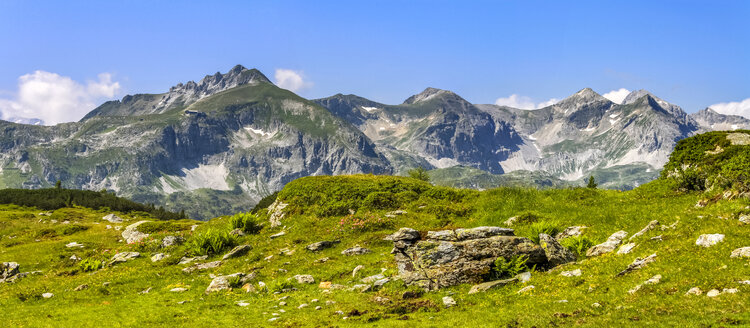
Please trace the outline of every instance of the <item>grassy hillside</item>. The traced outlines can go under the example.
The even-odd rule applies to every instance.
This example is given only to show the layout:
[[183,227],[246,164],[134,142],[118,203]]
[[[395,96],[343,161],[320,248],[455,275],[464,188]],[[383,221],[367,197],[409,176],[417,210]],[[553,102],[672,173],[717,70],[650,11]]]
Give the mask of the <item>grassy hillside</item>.
[[[377,327],[538,327],[561,326],[602,327],[644,327],[657,326],[722,327],[750,325],[750,285],[740,282],[750,280],[749,260],[729,257],[734,249],[750,246],[749,226],[738,219],[750,213],[750,200],[743,197],[710,197],[712,193],[682,190],[680,180],[666,177],[627,192],[583,188],[538,190],[515,186],[481,191],[432,186],[422,181],[401,177],[359,175],[301,178],[288,184],[276,199],[288,204],[280,226],[271,228],[265,208],[254,215],[239,214],[202,223],[187,220],[150,223],[141,228],[152,234],[141,243],[125,245],[117,228],[149,218],[139,213],[116,213],[127,221],[117,225],[100,219],[110,212],[79,208],[60,208],[47,215],[37,208],[8,205],[0,206],[0,262],[18,261],[21,272],[42,271],[10,283],[0,283],[0,309],[0,321],[14,327],[73,326],[79,327],[184,325],[193,327],[240,326],[308,327],[372,326]],[[348,289],[360,283],[362,278],[377,274],[394,277],[398,272],[390,252],[394,244],[382,238],[404,226],[424,231],[463,227],[500,226],[511,216],[535,217],[537,222],[522,222],[512,226],[518,236],[534,237],[542,227],[560,230],[573,225],[587,225],[583,237],[598,245],[615,231],[626,230],[629,237],[656,219],[662,226],[632,240],[637,245],[631,253],[584,257],[547,272],[533,271],[529,282],[515,283],[481,293],[468,294],[471,285],[460,285],[404,299],[405,291],[417,291],[396,279],[376,291],[361,292]],[[197,263],[219,261],[234,245],[251,245],[248,254],[225,260],[217,267],[189,272],[182,271],[195,263],[177,264],[181,258],[208,253],[208,258]],[[233,290],[205,293],[214,276],[237,273],[255,274],[249,283],[254,291],[246,292],[235,280]],[[115,252],[140,251],[140,258],[90,271],[92,263],[107,262]],[[636,259],[656,253],[656,261],[625,276],[616,276]],[[708,248],[694,244],[701,234],[724,234],[724,241]],[[317,253],[306,250],[304,246],[324,240],[341,242]],[[368,255],[346,256],[340,252],[356,245],[373,250]],[[159,247],[165,236],[182,236],[187,242],[177,246]],[[629,290],[658,274],[662,280],[630,294]],[[313,284],[298,283],[294,275],[310,274],[315,280]],[[723,293],[716,297],[705,296],[711,290],[736,289],[736,293]],[[228,233],[235,227],[243,226],[247,235],[234,237]],[[560,272],[579,269],[583,275],[576,277],[561,276]],[[445,308],[442,297],[453,296],[457,306]],[[160,252],[170,257],[154,263],[149,258]],[[685,295],[694,286],[704,291],[703,295]],[[71,241],[83,244],[83,248],[66,248]],[[519,294],[519,289],[534,285],[532,292]],[[322,281],[342,288],[319,288]],[[400,215],[392,215],[395,208],[406,211]],[[362,269],[353,277],[352,270],[361,265]],[[43,293],[55,294],[50,298],[42,298]],[[70,260],[73,254],[83,261]]]

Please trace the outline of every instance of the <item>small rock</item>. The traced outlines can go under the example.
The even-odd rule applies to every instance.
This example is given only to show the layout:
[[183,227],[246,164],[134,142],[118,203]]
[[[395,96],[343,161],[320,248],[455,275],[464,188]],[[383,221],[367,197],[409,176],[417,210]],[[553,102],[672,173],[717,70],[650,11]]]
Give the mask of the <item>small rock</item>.
[[581,276],[582,274],[582,273],[581,269],[574,269],[576,270],[568,271],[564,271],[559,274],[562,276],[568,277]]
[[531,272],[527,271],[516,275],[515,278],[518,279],[519,282],[524,283],[525,283],[531,280],[531,276],[532,276]]
[[332,284],[332,282],[328,281],[324,281],[320,282],[318,287],[321,289],[330,289]]
[[559,244],[557,240],[548,235],[542,232],[539,236],[539,243],[544,251],[550,266],[556,266],[567,263],[576,261],[576,256],[571,251]]
[[641,269],[641,268],[654,261],[655,261],[656,257],[656,253],[650,255],[645,258],[636,258],[633,263],[632,263],[624,270],[617,274],[617,276],[621,276],[631,272],[635,270]]
[[447,308],[455,306],[457,304],[455,300],[451,297],[450,296],[446,296],[442,298],[442,301],[445,307]]
[[161,247],[165,248],[168,247],[175,246],[180,244],[185,240],[181,237],[177,236],[173,236],[169,235],[171,236],[167,236],[162,239]]
[[515,216],[507,219],[504,223],[507,226],[512,226],[518,219],[519,218]]
[[255,287],[251,284],[250,283],[246,283],[240,288],[243,290],[247,293],[253,292],[257,292],[256,291]]
[[65,245],[68,248],[83,248],[84,246],[85,245],[76,242],[72,242]]
[[597,308],[601,307],[601,304],[597,302],[596,302],[591,305],[591,306],[595,308]]
[[699,246],[705,247],[709,247],[723,241],[725,235],[721,234],[702,234],[704,235],[700,235],[695,244]]
[[356,284],[350,288],[348,289],[351,291],[358,291],[363,293],[364,292],[370,291],[372,289],[372,285],[366,284]]
[[750,215],[742,215],[739,217],[739,221],[742,223],[746,224],[750,224]]
[[109,214],[105,216],[101,219],[112,223],[122,223],[123,221],[123,219],[119,217],[114,214]]
[[315,310],[321,310],[322,308],[322,306],[317,306],[316,305]]
[[304,303],[303,303],[299,305],[298,308],[298,309],[302,309],[308,307],[308,304]]
[[73,290],[76,291],[81,291],[89,288],[89,285],[85,284],[83,284],[78,286]]
[[241,307],[246,307],[250,305],[250,303],[244,302],[237,302],[236,304]]
[[659,221],[657,220],[652,220],[648,225],[638,232],[632,235],[628,240],[632,240],[644,234],[649,231],[654,229],[660,225]]
[[610,236],[604,243],[599,244],[592,247],[588,250],[586,255],[589,257],[598,256],[607,253],[612,252],[616,247],[620,245],[622,241],[627,235],[627,231],[618,231]]
[[379,280],[378,280],[373,283],[372,288],[376,290],[379,289],[386,284],[392,280],[389,278],[384,278]]
[[204,256],[193,257],[191,258],[184,257],[179,261],[178,265],[181,265],[188,264],[194,261],[199,261],[207,259],[209,257],[204,255]]
[[362,247],[356,246],[345,250],[341,252],[342,255],[349,256],[353,256],[366,254],[371,253],[371,250]]
[[325,249],[332,247],[336,244],[340,242],[341,241],[335,240],[337,241],[322,241],[311,244],[305,247],[308,251],[316,252]]
[[365,268],[363,265],[359,265],[355,267],[352,272],[352,277],[355,278],[359,272]]
[[118,263],[122,263],[140,257],[140,253],[136,252],[120,252],[122,253],[117,253],[111,260],[109,264],[112,265]]
[[733,250],[730,256],[730,258],[739,258],[750,257],[750,247],[744,247],[740,248]]
[[312,284],[316,281],[315,280],[312,275],[308,275],[304,274],[306,275],[296,275],[291,278],[294,279],[298,282],[296,283],[305,284]]
[[687,291],[685,295],[700,295],[703,293],[701,289],[697,287],[693,287]]
[[81,258],[74,254],[75,255],[72,255],[69,259],[72,261],[80,261],[81,259]]
[[150,287],[140,292],[140,294],[146,294],[150,293],[150,292],[152,289],[152,287]]
[[523,288],[518,291],[517,294],[523,294],[531,291],[536,287],[532,285],[531,285]]
[[268,322],[273,322],[279,319],[278,317],[275,317],[268,319]]
[[283,231],[281,231],[281,232],[274,234],[270,236],[270,239],[274,239],[285,235],[287,233]]
[[285,306],[288,304],[284,301],[280,301],[282,302],[279,302],[279,306]]
[[636,246],[636,244],[631,242],[632,243],[625,244],[620,246],[617,252],[617,254],[627,254],[631,252]]
[[663,239],[662,235],[658,235],[658,236],[651,237],[650,240],[659,241],[663,241]]
[[238,228],[230,231],[230,235],[240,237],[245,236],[245,235],[244,231]]
[[[243,284],[250,280],[254,278],[254,272],[249,275],[245,275],[244,273],[235,273],[230,275],[220,276],[214,278],[206,289],[206,293],[209,293],[223,290],[227,290],[231,289],[230,283],[229,279],[233,277],[240,277]],[[259,281],[259,286],[261,283]],[[265,286],[265,284],[262,285]]]
[[501,280],[497,280],[483,283],[472,286],[468,293],[468,294],[472,294],[480,292],[484,292],[488,290],[507,285],[507,284],[512,283],[519,279],[513,278],[509,279]]
[[582,235],[582,234],[587,227],[585,226],[571,226],[556,235],[555,234],[555,239],[560,240],[571,237],[576,237]]
[[169,257],[169,255],[162,253],[156,253],[158,254],[154,254],[151,258],[152,263],[153,262],[157,262],[162,260],[168,257]]
[[184,292],[188,290],[187,288],[179,287],[175,288],[173,288],[169,291],[172,292]]
[[738,292],[738,289],[734,288],[725,288],[722,290],[722,294],[726,293],[730,294],[734,294]]
[[54,297],[54,294],[52,293],[43,293],[42,296],[43,298],[48,299]]
[[183,272],[190,273],[194,271],[210,269],[216,268],[220,266],[223,262],[221,261],[214,261],[212,262],[211,262],[196,264],[192,266],[182,269]]
[[706,294],[707,297],[716,297],[720,295],[721,293],[720,291],[716,289],[709,290]]
[[325,263],[331,259],[328,257],[325,257],[315,260],[315,263]]
[[227,259],[244,255],[252,249],[252,246],[248,245],[239,245],[241,246],[237,246],[234,248],[229,252],[222,257],[222,261]]

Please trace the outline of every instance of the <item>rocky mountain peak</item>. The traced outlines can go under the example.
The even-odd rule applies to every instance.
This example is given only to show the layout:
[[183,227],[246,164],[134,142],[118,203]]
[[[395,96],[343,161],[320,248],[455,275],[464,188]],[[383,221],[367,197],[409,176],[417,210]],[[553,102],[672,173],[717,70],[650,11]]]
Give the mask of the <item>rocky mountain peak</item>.
[[444,95],[455,95],[453,92],[435,88],[429,87],[420,93],[412,96],[405,100],[403,104],[414,104],[427,101],[436,97]]
[[643,89],[639,89],[641,90],[636,90],[629,93],[624,99],[622,103],[623,104],[629,104],[633,103],[642,98],[645,96],[649,96],[655,99],[656,100],[661,100],[652,93],[650,91]]

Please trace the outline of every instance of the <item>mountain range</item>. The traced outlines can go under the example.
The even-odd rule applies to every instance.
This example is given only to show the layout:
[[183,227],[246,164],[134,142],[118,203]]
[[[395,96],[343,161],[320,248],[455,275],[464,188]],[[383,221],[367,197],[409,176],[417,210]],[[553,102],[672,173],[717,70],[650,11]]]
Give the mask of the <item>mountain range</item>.
[[678,140],[706,131],[750,128],[750,120],[737,116],[724,115],[708,109],[689,115],[678,106],[669,103],[644,90],[634,91],[619,105],[586,88],[553,105],[533,111],[489,104],[472,104],[451,91],[429,88],[397,105],[384,104],[354,95],[337,95],[311,101],[276,86],[258,70],[237,66],[223,74],[207,75],[198,82],[181,83],[160,94],[136,94],[102,104],[77,122],[46,126],[0,121],[0,187],[39,188],[53,186],[59,179],[65,187],[95,190],[108,190],[140,202],[153,203],[172,209],[184,209],[191,217],[203,219],[245,210],[291,181],[302,176],[362,173],[401,174],[417,166],[429,168],[437,183],[470,188],[491,188],[498,184],[522,182],[546,186],[578,185],[591,174],[605,187],[628,189],[656,178]]

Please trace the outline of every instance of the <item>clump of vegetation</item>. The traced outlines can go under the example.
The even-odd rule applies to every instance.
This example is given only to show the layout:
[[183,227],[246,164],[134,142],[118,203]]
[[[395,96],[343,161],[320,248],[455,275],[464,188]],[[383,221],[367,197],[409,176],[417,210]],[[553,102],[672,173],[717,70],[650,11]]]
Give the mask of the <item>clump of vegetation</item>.
[[594,242],[586,236],[575,236],[569,237],[564,239],[560,241],[560,244],[568,249],[572,252],[577,255],[578,258],[581,258],[585,256],[587,250],[593,246],[594,246]]
[[498,257],[494,262],[493,266],[491,270],[491,280],[513,277],[522,272],[529,270],[528,266],[525,264],[528,260],[528,256],[524,255],[518,255],[508,259],[502,257]]
[[63,235],[71,235],[78,232],[87,230],[91,227],[88,226],[75,224],[69,224],[62,228],[60,232]]
[[266,209],[275,202],[278,196],[279,192],[278,191],[264,197],[255,205],[251,211],[251,213],[255,214],[259,212],[260,210],[265,209]]
[[247,234],[257,234],[262,228],[261,220],[254,214],[247,212],[249,213],[238,213],[229,218],[230,230],[239,229]]
[[81,271],[85,272],[89,272],[96,271],[103,268],[106,265],[103,261],[95,259],[89,258],[88,258],[81,260],[78,264],[78,265]]
[[533,211],[525,211],[518,215],[517,214],[515,221],[512,223],[515,225],[522,225],[534,223],[540,220],[541,219],[545,219],[547,218],[538,213]]
[[187,247],[190,252],[196,255],[208,255],[217,254],[231,247],[236,245],[236,238],[227,231],[212,229],[214,230],[209,230],[203,233],[194,235],[187,243]]
[[243,283],[242,282],[242,278],[238,275],[236,276],[231,276],[227,278],[227,281],[230,288],[238,288],[242,287]]
[[419,167],[412,169],[407,172],[409,177],[411,177],[411,178],[428,182],[430,181],[430,178],[426,169],[420,166]]
[[597,184],[593,176],[590,176],[588,180],[587,187],[588,188],[592,189],[596,189],[598,185]]
[[269,286],[269,291],[273,293],[278,292],[283,292],[284,290],[288,290],[294,288],[294,284],[291,282],[292,281],[279,279],[275,281]]
[[539,244],[539,234],[543,233],[548,235],[553,236],[562,231],[562,227],[557,223],[552,221],[545,220],[534,223],[529,227],[529,231],[527,237],[535,243]]

